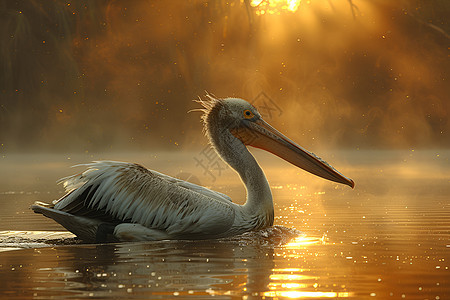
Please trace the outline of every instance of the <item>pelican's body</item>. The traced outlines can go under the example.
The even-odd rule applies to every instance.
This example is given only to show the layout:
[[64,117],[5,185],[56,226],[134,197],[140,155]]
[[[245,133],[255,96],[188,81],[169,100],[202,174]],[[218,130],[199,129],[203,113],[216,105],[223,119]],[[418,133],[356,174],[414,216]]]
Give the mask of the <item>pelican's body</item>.
[[274,225],[274,211],[271,191],[264,173],[246,147],[249,145],[267,150],[312,173],[330,180],[353,186],[353,182],[339,173],[323,161],[294,143],[263,121],[256,108],[244,100],[236,98],[216,99],[208,95],[208,101],[200,101],[205,108],[203,117],[206,135],[217,152],[240,176],[247,189],[247,202],[243,205],[234,204],[228,196],[182,180],[176,179],[131,163],[104,161],[87,164],[87,170],[80,174],[63,179],[67,194],[52,205],[37,203],[32,206],[33,210],[55,220],[83,240],[100,242],[109,241],[161,240],[168,239],[205,239],[226,237]]

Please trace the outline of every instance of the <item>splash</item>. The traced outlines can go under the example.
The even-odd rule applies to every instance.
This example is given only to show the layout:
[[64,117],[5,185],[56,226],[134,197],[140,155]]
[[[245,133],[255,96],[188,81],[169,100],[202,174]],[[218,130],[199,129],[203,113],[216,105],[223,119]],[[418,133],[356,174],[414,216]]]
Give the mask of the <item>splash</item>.
[[302,236],[302,232],[293,228],[288,228],[283,226],[275,225],[274,226],[265,228],[260,230],[247,232],[243,234],[228,238],[222,239],[222,241],[232,242],[236,242],[243,246],[253,245],[258,244],[261,246],[267,246],[271,247],[285,245],[289,244],[293,240]]
[[0,252],[33,248],[39,248],[60,245],[69,245],[78,244],[79,242],[72,233],[67,232],[63,231],[17,231],[9,230],[7,231],[0,231]]

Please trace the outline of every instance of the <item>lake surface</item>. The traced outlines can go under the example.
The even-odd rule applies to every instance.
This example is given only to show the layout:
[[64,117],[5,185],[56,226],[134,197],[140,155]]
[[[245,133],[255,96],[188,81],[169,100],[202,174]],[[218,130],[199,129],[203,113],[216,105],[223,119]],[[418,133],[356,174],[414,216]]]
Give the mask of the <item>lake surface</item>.
[[137,153],[64,155],[60,154],[6,155],[0,160],[0,298],[31,298],[40,299],[59,298],[151,299],[164,298],[247,299],[320,298],[387,299],[450,299],[450,152],[442,150],[406,151],[339,151],[320,155],[337,169],[355,181],[357,187],[353,189],[317,178],[265,153],[254,151],[271,184],[275,206],[275,228],[227,239],[202,241],[168,241],[137,243],[97,244],[82,244],[53,221],[30,211],[29,206],[36,200],[48,202],[63,195],[63,188],[55,183],[57,179],[83,170],[69,166],[94,160],[105,159],[139,162],[152,169],[193,181],[227,194],[237,203],[244,203],[245,191],[234,172],[217,161],[206,168],[203,152],[147,154]]

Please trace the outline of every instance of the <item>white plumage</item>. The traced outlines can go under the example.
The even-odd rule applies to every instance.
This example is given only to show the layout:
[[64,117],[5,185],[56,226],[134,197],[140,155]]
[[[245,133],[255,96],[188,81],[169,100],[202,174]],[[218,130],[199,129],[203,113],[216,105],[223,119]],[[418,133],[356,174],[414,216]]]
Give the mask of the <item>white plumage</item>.
[[268,183],[263,172],[245,145],[249,145],[265,149],[310,172],[327,179],[353,186],[353,181],[343,176],[322,160],[298,146],[263,121],[256,108],[244,100],[235,98],[216,99],[208,95],[208,101],[199,101],[203,106],[205,131],[210,141],[220,156],[238,172],[247,189],[247,202],[243,205],[234,204],[229,197],[221,193],[147,169],[137,164],[109,161],[100,161],[84,165],[87,169],[82,173],[61,179],[68,194],[50,204],[37,203],[32,206],[33,210],[53,219],[84,240],[91,241],[185,239],[201,239],[225,237],[273,225],[273,206],[272,197]]

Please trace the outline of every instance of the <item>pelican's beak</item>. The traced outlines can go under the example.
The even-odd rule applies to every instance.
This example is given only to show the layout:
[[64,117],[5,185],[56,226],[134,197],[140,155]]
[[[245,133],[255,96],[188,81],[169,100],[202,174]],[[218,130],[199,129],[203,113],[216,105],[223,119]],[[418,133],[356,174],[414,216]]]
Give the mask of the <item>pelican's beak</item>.
[[312,153],[304,149],[292,141],[260,118],[260,120],[245,122],[245,126],[240,127],[237,129],[230,130],[232,134],[241,140],[246,145],[248,145],[265,150],[274,154],[298,167],[323,178],[336,182],[348,185],[353,188],[354,184],[353,180],[344,176],[327,163]]

